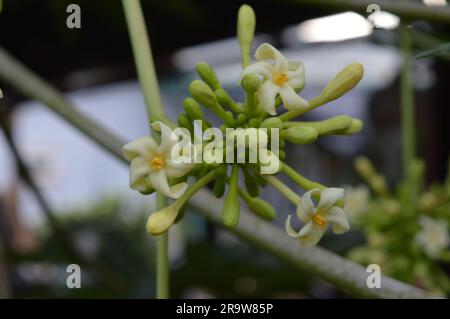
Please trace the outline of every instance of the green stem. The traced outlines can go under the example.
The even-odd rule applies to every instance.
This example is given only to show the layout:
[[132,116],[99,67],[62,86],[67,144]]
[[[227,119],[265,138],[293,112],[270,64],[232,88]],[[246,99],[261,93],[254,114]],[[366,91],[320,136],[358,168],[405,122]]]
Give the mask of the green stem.
[[414,176],[412,176],[412,167],[415,156],[415,127],[414,104],[414,94],[412,84],[412,74],[411,70],[412,62],[412,56],[410,32],[405,24],[400,25],[400,43],[403,54],[403,62],[401,74],[401,103],[402,125],[403,162],[403,171],[411,191],[410,196],[411,203],[415,203],[416,197],[417,187]]
[[300,196],[299,196],[286,185],[273,175],[262,175],[264,179],[280,192],[284,197],[290,201],[295,205],[298,205],[301,200]]
[[296,183],[300,186],[306,190],[317,189],[315,188],[322,189],[326,188],[325,186],[319,183],[310,181],[310,180],[304,177],[292,168],[285,163],[281,163],[281,170],[290,178]]
[[[135,62],[145,101],[150,122],[157,120],[162,120],[166,119],[159,91],[159,87],[148,35],[141,7],[139,0],[122,0],[129,33],[134,55]],[[169,270],[168,247],[168,231],[157,238],[157,254],[156,277],[157,287],[155,296],[159,299],[165,299],[169,298]],[[157,192],[156,197],[157,211],[167,206],[167,199],[162,195]]]

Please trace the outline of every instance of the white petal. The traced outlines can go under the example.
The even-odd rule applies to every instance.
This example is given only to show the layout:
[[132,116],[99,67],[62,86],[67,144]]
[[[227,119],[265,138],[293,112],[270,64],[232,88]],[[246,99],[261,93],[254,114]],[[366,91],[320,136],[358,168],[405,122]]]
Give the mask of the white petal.
[[130,166],[129,176],[130,180],[130,187],[139,191],[141,191],[145,190],[145,183],[146,185],[144,178],[150,174],[151,170],[150,165],[141,157],[136,157],[131,161]]
[[318,203],[317,209],[324,211],[325,211],[336,205],[336,202],[344,198],[344,189],[340,188],[326,188],[321,191],[319,205]]
[[287,84],[283,84],[280,88],[279,91],[281,98],[286,109],[291,110],[293,110],[304,109],[308,107],[308,102],[304,99],[299,96],[291,86]]
[[242,72],[239,78],[239,82],[240,84],[242,80],[245,75],[249,74],[254,73],[258,74],[266,79],[272,79],[272,76],[275,71],[274,70],[274,66],[271,64],[267,62],[256,62],[246,67]]
[[348,219],[345,213],[341,208],[337,207],[333,207],[330,209],[325,213],[324,212],[324,217],[327,221],[328,222],[332,223],[332,228],[334,233],[337,234],[341,234],[346,232],[349,231],[350,227]]
[[160,140],[159,151],[158,149],[159,154],[164,154],[165,157],[170,158],[171,154],[171,150],[172,148],[178,141],[176,134],[173,132],[171,128],[162,122],[158,121],[156,121],[151,124],[153,130],[160,132]]
[[300,237],[299,232],[295,231],[293,228],[291,224],[291,219],[292,215],[289,215],[285,222],[285,229],[287,234],[291,237],[296,238]]
[[314,204],[311,198],[312,194],[321,191],[318,189],[312,189],[304,194],[298,206],[297,207],[297,215],[300,220],[305,224],[309,221],[311,217],[316,211]]
[[297,62],[290,62],[290,71],[287,72],[287,77],[288,75],[289,80],[288,84],[295,89],[301,89],[304,87],[305,83],[305,71],[303,63]]
[[171,178],[177,178],[182,176],[189,172],[189,171],[192,167],[193,166],[192,161],[189,163],[175,163],[170,159],[165,158],[165,166],[164,168],[168,177]]
[[149,178],[150,178],[151,186],[156,190],[162,194],[171,198],[177,199],[186,191],[187,187],[187,183],[180,183],[170,187],[168,183],[167,176],[164,169],[160,169],[160,170],[150,173]]
[[274,60],[275,64],[275,72],[277,73],[284,72],[288,71],[289,66],[289,62],[288,61],[276,48],[269,44],[268,43],[264,43],[259,46],[255,52],[255,57],[260,60]]
[[309,234],[312,230],[314,226],[312,221],[308,221],[301,229],[299,232],[299,236],[301,237],[305,237],[309,235]]
[[126,159],[130,161],[136,157],[139,156],[143,157],[144,159],[148,159],[153,156],[153,154],[157,151],[158,147],[157,143],[155,142],[153,138],[149,136],[145,136],[137,139],[123,146],[123,153]]
[[306,247],[310,247],[316,245],[320,240],[322,238],[326,231],[327,227],[320,226],[313,223],[309,232],[306,236],[302,237],[299,238],[301,243]]
[[262,107],[264,111],[271,115],[276,115],[275,102],[275,97],[279,90],[279,87],[273,84],[274,83],[270,80],[266,80],[259,89],[257,93],[257,97],[261,107]]

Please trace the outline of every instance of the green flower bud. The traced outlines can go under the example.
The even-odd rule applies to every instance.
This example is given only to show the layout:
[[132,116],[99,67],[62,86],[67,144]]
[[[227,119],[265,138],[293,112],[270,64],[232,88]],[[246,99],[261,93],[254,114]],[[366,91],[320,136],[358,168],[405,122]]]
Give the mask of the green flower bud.
[[189,118],[185,113],[180,113],[177,120],[179,126],[182,127],[186,128],[190,131],[193,131],[193,124]]
[[219,105],[214,93],[208,85],[204,82],[200,80],[195,80],[191,82],[189,87],[189,91],[192,97],[201,104],[206,107],[209,108],[218,116],[229,126],[234,126],[234,120],[233,116],[231,112],[227,112]]
[[259,195],[259,189],[258,185],[254,182],[254,179],[252,175],[246,167],[242,167],[242,169],[244,176],[244,183],[246,187],[247,191],[250,195],[250,196],[255,197]]
[[250,46],[253,40],[256,22],[255,14],[252,8],[248,5],[242,5],[238,12],[237,33],[239,41],[242,45],[246,45]]
[[247,116],[245,114],[241,113],[240,113],[237,118],[236,125],[239,126],[243,124],[247,119]]
[[245,75],[241,82],[241,84],[244,89],[248,94],[252,94],[256,92],[259,88],[261,85],[261,80],[259,76],[253,73],[251,73],[246,75]]
[[215,108],[217,105],[217,101],[213,91],[211,89],[206,83],[200,80],[196,80],[192,81],[189,87],[189,91],[192,97],[201,104],[209,108]]
[[274,207],[268,202],[264,200],[257,197],[254,197],[247,201],[246,202],[250,210],[257,215],[262,218],[268,220],[273,220],[276,216],[276,211]]
[[340,133],[342,134],[349,135],[358,133],[362,130],[363,126],[363,122],[361,120],[357,119],[352,119],[350,127],[349,127]]
[[317,131],[314,128],[306,126],[298,126],[296,127],[294,126],[282,131],[280,135],[282,138],[292,143],[297,144],[310,144],[312,143],[317,139],[318,135]]
[[241,113],[243,110],[241,106],[237,104],[227,92],[223,89],[219,89],[214,92],[214,93],[220,105],[236,113]]
[[286,156],[286,152],[284,150],[280,150],[279,153],[279,159],[281,160],[285,160]]
[[282,129],[283,125],[283,121],[280,118],[276,117],[271,117],[266,119],[261,123],[260,127],[269,129],[274,128]]
[[368,181],[370,185],[376,193],[383,194],[388,194],[386,181],[384,177],[379,175],[374,175],[370,177]]
[[199,62],[196,66],[196,71],[200,78],[209,85],[212,90],[217,90],[221,88],[221,86],[217,78],[216,74],[210,65],[204,62]]
[[260,119],[254,118],[253,118],[249,120],[249,126],[254,128],[258,128],[259,127],[261,122]]
[[192,98],[189,97],[185,99],[183,103],[183,107],[187,115],[193,120],[199,119],[203,119],[204,117],[202,110],[197,101]]
[[234,165],[231,174],[229,186],[229,190],[225,198],[224,203],[222,210],[222,217],[223,223],[226,227],[233,228],[238,224],[240,211],[240,207],[238,195],[238,179],[239,167],[236,165]]
[[372,163],[367,157],[362,156],[358,157],[357,157],[354,163],[355,168],[358,173],[362,176],[366,178],[376,174],[376,171]]
[[213,190],[214,195],[218,198],[221,198],[223,195],[225,191],[226,180],[226,176],[224,175],[223,175],[216,178]]
[[324,104],[340,97],[345,94],[351,90],[358,84],[362,77],[364,73],[364,69],[361,63],[353,63],[348,65],[337,74],[333,80],[328,84],[317,98],[315,98],[314,104]]

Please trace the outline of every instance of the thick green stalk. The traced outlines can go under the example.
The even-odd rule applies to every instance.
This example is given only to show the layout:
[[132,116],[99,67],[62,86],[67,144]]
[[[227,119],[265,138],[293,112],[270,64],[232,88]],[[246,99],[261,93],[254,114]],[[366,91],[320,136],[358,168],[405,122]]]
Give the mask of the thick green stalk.
[[280,192],[284,197],[290,201],[295,205],[298,205],[301,200],[300,196],[299,196],[286,185],[282,182],[276,177],[271,175],[263,175],[263,178],[270,184]]
[[282,166],[281,169],[284,173],[296,183],[303,188],[307,190],[316,189],[314,188],[323,189],[325,188],[325,186],[319,183],[315,182],[313,182],[304,177],[292,168],[286,164],[285,163],[281,163]]
[[[122,0],[135,60],[137,70],[146,104],[150,122],[157,120],[162,120],[166,118],[163,107],[159,91],[159,87],[148,36],[141,7],[139,0]],[[168,231],[157,238],[157,243],[156,292],[156,298],[163,299],[169,298],[169,269],[168,246]],[[157,192],[156,197],[157,210],[160,210],[167,205],[167,199],[162,195]]]
[[412,166],[415,156],[415,126],[414,103],[414,95],[412,83],[412,60],[411,39],[410,32],[405,24],[400,25],[400,43],[403,54],[403,62],[401,74],[401,105],[402,123],[403,165],[403,170],[404,176],[407,180],[410,188],[410,198],[411,204],[416,201],[417,193],[417,186],[412,171]]

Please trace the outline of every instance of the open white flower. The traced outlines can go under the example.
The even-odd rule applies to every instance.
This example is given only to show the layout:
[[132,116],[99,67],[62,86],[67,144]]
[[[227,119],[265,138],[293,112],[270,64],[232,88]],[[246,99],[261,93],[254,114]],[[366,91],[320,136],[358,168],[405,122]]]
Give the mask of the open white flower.
[[259,61],[250,65],[244,69],[241,75],[241,80],[246,74],[255,73],[263,77],[265,80],[257,92],[257,98],[262,108],[268,113],[272,115],[276,115],[275,101],[277,94],[279,94],[286,109],[303,109],[308,107],[308,102],[302,98],[296,93],[295,89],[303,89],[305,82],[305,71],[302,63],[289,61],[275,48],[269,44],[265,43],[258,47],[255,53],[255,58]]
[[126,159],[130,161],[130,188],[144,192],[151,187],[164,195],[175,199],[180,197],[186,191],[187,187],[187,183],[179,183],[169,187],[168,178],[177,178],[186,174],[192,168],[192,161],[182,159],[183,155],[173,154],[172,150],[178,142],[176,134],[166,125],[160,122],[153,122],[152,128],[161,132],[161,143],[158,145],[152,137],[148,136],[139,138],[136,140],[127,144],[123,148],[123,152]]
[[[344,190],[340,188],[327,188],[322,190],[314,189],[309,191],[304,194],[297,208],[297,216],[305,225],[298,231],[294,230],[291,225],[291,215],[288,216],[285,225],[286,231],[288,235],[295,238],[299,238],[303,245],[308,246],[312,246],[317,244],[323,236],[331,222],[334,234],[341,234],[347,232],[350,228],[346,214],[341,208],[337,206],[337,202],[344,198]],[[316,207],[311,198],[314,193],[320,193],[320,200]]]
[[417,234],[415,238],[416,243],[423,248],[424,251],[429,257],[434,258],[438,257],[441,252],[449,245],[450,241],[447,222],[443,220],[434,220],[428,217],[422,217],[419,222],[422,228]]

